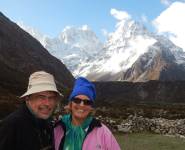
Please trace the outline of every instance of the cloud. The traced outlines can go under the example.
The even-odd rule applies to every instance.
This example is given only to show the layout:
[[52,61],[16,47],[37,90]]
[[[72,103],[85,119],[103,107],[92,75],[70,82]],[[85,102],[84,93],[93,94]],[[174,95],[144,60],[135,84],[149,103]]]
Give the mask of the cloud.
[[147,16],[143,14],[141,17],[142,22],[147,23],[148,21]]
[[102,32],[103,36],[108,37],[108,33],[109,34],[107,30],[105,29],[101,29],[101,34]]
[[127,20],[131,18],[131,17],[128,13],[124,11],[120,11],[113,8],[112,8],[110,12],[113,17],[120,21]]
[[172,3],[171,2],[170,0],[160,0],[160,1],[163,5],[168,6]]
[[84,25],[80,28],[85,31],[85,30],[89,30],[91,29],[87,26],[89,25]]
[[174,2],[154,20],[153,19],[153,24],[157,30],[158,33],[161,34],[165,34],[169,36],[170,40],[176,44],[178,46],[183,48],[185,52],[185,44],[184,39],[185,41],[185,18],[184,20],[185,14],[185,2]]

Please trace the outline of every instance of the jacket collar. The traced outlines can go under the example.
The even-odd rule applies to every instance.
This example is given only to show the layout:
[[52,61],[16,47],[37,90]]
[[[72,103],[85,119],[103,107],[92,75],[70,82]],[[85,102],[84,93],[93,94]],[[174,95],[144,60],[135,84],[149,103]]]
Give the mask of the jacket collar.
[[99,127],[98,128],[102,126],[100,121],[94,118],[93,119],[90,125],[89,126],[87,133],[87,134],[91,132],[95,127]]

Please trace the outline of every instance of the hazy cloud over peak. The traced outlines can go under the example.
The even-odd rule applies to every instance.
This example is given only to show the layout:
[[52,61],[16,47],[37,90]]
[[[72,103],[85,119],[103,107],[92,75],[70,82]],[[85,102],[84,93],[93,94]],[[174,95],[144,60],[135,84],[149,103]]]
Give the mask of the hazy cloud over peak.
[[110,12],[113,17],[120,21],[125,20],[127,20],[131,18],[131,16],[125,11],[120,11],[116,9],[112,8]]
[[172,3],[171,2],[170,0],[160,0],[160,1],[163,5],[168,6]]
[[141,17],[142,22],[147,23],[148,21],[147,16],[143,14]]
[[172,41],[177,45],[183,48],[185,52],[185,41],[184,43],[185,35],[185,22],[184,18],[185,14],[185,2],[174,2],[153,21],[153,23],[156,28],[158,33],[160,34],[167,33],[167,34]]

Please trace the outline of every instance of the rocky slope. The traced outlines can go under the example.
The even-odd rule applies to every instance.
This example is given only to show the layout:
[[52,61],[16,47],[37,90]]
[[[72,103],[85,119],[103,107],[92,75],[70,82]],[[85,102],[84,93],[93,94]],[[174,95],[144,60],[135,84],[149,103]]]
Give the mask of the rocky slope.
[[95,83],[97,90],[97,105],[104,106],[116,106],[117,108],[125,105],[150,104],[148,105],[157,104],[165,104],[163,105],[170,104],[184,104],[185,102],[185,98],[184,100],[185,94],[184,90],[185,88],[185,81],[173,81],[175,82],[169,81],[170,82],[164,81],[159,81],[139,82],[135,83],[129,82],[120,82],[116,81],[118,82],[95,82]]
[[53,56],[35,39],[29,34],[24,31],[17,25],[4,16],[1,12],[0,15],[0,90],[0,106],[6,103],[6,104],[10,103],[10,97],[14,100],[26,90],[29,76],[32,72],[40,70],[44,70],[53,74],[56,79],[57,85],[62,92],[68,90],[72,85],[74,79],[72,75],[61,61]]
[[123,73],[123,77],[122,80],[132,81],[136,82],[138,81],[140,82],[152,80],[169,81],[185,80],[185,54],[182,49],[177,47],[170,41],[164,37],[159,36],[155,36],[156,42],[148,48],[148,51],[139,57],[133,65]]

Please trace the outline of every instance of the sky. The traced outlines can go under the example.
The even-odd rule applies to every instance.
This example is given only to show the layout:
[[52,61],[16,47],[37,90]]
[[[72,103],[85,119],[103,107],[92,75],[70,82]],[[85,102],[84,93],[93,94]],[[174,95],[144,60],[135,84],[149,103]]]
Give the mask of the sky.
[[114,32],[116,24],[121,20],[119,19],[124,19],[125,15],[136,21],[142,22],[146,26],[149,31],[167,35],[171,39],[177,43],[185,47],[183,40],[185,39],[185,23],[184,19],[185,15],[185,0],[122,0],[29,0],[0,0],[0,11],[6,16],[10,19],[15,22],[21,22],[26,25],[32,27],[36,29],[42,33],[50,37],[57,37],[63,30],[67,26],[81,27],[86,24],[90,29],[94,31],[100,40],[103,41],[106,39],[106,35],[111,32]]

